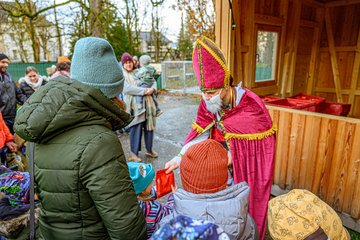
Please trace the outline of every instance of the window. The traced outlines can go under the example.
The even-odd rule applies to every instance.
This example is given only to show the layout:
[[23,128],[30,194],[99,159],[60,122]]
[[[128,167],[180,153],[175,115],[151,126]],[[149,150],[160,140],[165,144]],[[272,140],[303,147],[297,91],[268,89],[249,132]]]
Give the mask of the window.
[[256,64],[255,71],[255,86],[263,86],[274,85],[277,79],[277,66],[279,42],[280,36],[280,28],[272,26],[268,26],[258,25],[256,33],[257,33],[256,39],[257,39],[256,47],[255,60]]

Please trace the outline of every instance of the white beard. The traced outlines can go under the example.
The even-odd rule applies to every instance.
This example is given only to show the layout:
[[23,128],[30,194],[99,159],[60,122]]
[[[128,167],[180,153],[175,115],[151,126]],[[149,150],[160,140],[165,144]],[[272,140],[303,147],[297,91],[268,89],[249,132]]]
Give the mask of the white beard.
[[207,110],[214,114],[215,114],[222,109],[222,101],[220,97],[220,94],[219,94],[215,96],[214,96],[208,100],[207,101],[204,95],[203,96],[203,100],[205,101]]

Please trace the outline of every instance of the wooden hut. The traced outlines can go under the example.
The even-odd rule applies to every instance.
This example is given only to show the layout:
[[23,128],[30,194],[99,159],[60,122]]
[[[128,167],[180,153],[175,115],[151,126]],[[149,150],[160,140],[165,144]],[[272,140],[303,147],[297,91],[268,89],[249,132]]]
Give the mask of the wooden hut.
[[235,82],[243,81],[243,85],[260,95],[277,95],[281,97],[291,96],[300,92],[323,97],[330,101],[351,104],[350,117],[342,117],[272,106],[268,106],[271,115],[278,128],[274,182],[272,193],[277,195],[295,188],[305,188],[318,195],[338,212],[346,226],[360,232],[360,73],[360,0],[216,0],[216,42],[220,45],[226,56]]

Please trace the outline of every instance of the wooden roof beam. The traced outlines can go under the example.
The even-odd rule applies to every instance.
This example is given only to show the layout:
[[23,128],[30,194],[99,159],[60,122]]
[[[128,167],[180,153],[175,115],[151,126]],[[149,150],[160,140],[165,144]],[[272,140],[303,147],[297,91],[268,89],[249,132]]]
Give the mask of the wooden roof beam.
[[351,80],[351,84],[349,97],[348,102],[350,105],[351,103],[353,107],[351,108],[350,115],[354,114],[353,113],[355,100],[355,94],[357,86],[357,80],[359,79],[360,67],[360,27],[358,31],[357,46],[357,50],[355,54],[353,69]]
[[309,68],[309,72],[307,82],[307,91],[308,95],[313,93],[314,82],[316,71],[316,64],[319,53],[320,41],[323,24],[324,14],[324,8],[319,8],[315,11],[317,11],[316,15],[317,21],[317,27],[314,28],[313,44],[312,45],[311,55]]
[[325,7],[333,7],[346,6],[356,4],[360,4],[360,0],[336,0],[338,1],[334,1],[325,3]]
[[314,0],[302,0],[302,2],[304,5],[315,6],[313,7],[318,7],[322,8],[325,7],[325,4]]
[[337,101],[341,103],[343,102],[343,100],[341,92],[341,84],[339,70],[336,54],[332,29],[330,14],[330,12],[329,8],[325,8],[325,23],[328,41],[329,46],[330,56],[332,68],[333,75],[336,93]]

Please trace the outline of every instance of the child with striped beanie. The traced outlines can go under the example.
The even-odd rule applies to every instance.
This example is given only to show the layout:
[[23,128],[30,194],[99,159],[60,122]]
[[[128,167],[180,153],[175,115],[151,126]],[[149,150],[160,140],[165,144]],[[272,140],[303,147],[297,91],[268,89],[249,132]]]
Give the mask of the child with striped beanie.
[[151,164],[140,163],[136,162],[128,162],[129,171],[131,180],[132,180],[135,192],[137,194],[138,202],[143,211],[147,225],[147,238],[149,239],[157,228],[157,224],[162,220],[162,218],[172,213],[174,207],[174,203],[173,194],[169,195],[167,203],[163,205],[157,201],[156,202],[157,197],[156,190],[154,183],[155,172]]

